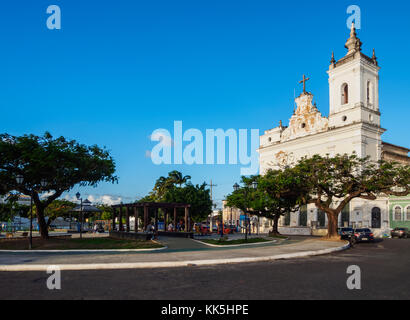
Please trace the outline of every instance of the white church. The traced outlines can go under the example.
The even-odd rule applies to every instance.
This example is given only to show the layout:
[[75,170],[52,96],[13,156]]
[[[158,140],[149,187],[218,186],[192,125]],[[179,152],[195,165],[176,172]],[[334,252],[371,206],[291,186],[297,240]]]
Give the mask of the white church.
[[[258,151],[260,156],[260,174],[264,174],[269,168],[277,168],[283,165],[290,165],[302,157],[318,154],[322,155],[351,154],[354,150],[358,156],[363,157],[369,156],[373,160],[393,160],[403,163],[410,164],[409,149],[382,142],[382,135],[386,130],[381,127],[381,114],[379,108],[379,72],[380,68],[374,50],[372,58],[364,54],[361,48],[362,44],[356,33],[355,25],[352,25],[350,36],[346,43],[347,54],[336,62],[333,53],[328,72],[330,97],[329,116],[324,118],[313,102],[313,95],[305,90],[307,78],[303,77],[303,93],[295,100],[297,107],[293,114],[287,127],[280,122],[279,126],[266,132],[260,138],[260,147]],[[353,200],[343,211],[339,218],[339,226],[368,227],[372,229],[376,235],[382,235],[388,233],[390,227],[391,211],[390,199],[386,197],[371,201],[359,199]],[[301,208],[299,212],[289,214],[281,219],[280,224],[282,233],[293,234],[320,234],[319,229],[326,233],[327,219],[326,214],[317,209],[313,203]],[[400,217],[405,220],[410,220],[410,215],[405,213],[406,207],[410,214],[410,199],[404,199],[408,202],[403,206],[404,214]],[[264,221],[265,228],[270,223]]]

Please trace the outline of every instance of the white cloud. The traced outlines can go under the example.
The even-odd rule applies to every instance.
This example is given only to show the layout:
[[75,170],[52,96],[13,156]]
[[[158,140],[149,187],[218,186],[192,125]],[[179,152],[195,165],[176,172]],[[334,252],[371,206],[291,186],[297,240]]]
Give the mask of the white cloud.
[[[109,205],[109,206],[121,203],[124,199],[124,198],[120,196],[111,195],[105,194],[107,195],[84,195],[83,200],[87,199],[93,204],[102,204]],[[75,196],[67,194],[64,197],[64,199],[75,203],[78,203],[76,196]]]

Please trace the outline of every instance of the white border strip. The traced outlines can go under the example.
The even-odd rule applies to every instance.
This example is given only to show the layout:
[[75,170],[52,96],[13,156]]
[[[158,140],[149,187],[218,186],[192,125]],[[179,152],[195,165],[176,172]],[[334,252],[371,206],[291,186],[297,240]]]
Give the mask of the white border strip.
[[168,248],[167,246],[163,246],[165,247],[158,248],[136,249],[87,249],[59,250],[0,250],[0,253],[94,253],[125,252],[140,252],[157,251],[164,250]]
[[[311,251],[300,252],[262,257],[252,257],[225,259],[202,260],[182,261],[149,262],[127,263],[116,263],[94,264],[71,264],[58,265],[61,270],[68,270],[72,271],[83,270],[102,270],[125,269],[163,268],[181,267],[200,266],[218,265],[223,264],[240,263],[261,262],[305,257],[323,255],[348,249],[351,245],[347,244],[341,247]],[[29,271],[46,271],[49,265],[29,265],[0,265],[0,271],[4,272]]]
[[218,245],[207,243],[203,241],[195,239],[190,239],[200,243],[209,246],[213,247],[222,248],[238,247],[245,246],[256,245],[269,244],[278,242],[278,240],[270,240],[261,242],[249,243],[240,244],[232,245]]

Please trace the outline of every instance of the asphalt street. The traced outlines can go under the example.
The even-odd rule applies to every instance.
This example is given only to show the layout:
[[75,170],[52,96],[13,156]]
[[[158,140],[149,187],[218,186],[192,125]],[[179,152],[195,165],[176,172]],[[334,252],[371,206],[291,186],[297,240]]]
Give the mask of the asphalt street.
[[[375,243],[362,243],[349,250],[324,256],[259,263],[177,268],[97,271],[62,271],[61,290],[48,290],[45,282],[50,275],[43,272],[0,272],[0,299],[154,299],[170,299],[175,300],[200,299],[225,300],[234,299],[249,300],[292,299],[410,299],[410,240],[393,239]],[[361,270],[361,290],[348,290],[346,283],[348,277],[347,268],[352,265],[358,265]]]

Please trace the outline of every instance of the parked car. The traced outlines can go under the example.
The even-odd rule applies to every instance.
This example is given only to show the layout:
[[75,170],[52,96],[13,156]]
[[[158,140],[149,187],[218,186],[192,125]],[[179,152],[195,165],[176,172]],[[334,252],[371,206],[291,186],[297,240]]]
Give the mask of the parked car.
[[392,238],[396,237],[401,238],[409,238],[410,236],[410,232],[408,228],[398,228],[400,227],[393,229],[391,232],[391,236]]
[[370,229],[366,228],[362,228],[360,229],[355,229],[353,234],[355,239],[355,242],[375,242],[374,235]]
[[348,227],[344,227],[339,229],[339,235],[340,235],[342,240],[347,240],[352,236],[354,232],[353,228]]

